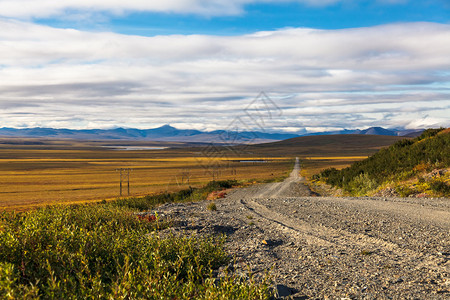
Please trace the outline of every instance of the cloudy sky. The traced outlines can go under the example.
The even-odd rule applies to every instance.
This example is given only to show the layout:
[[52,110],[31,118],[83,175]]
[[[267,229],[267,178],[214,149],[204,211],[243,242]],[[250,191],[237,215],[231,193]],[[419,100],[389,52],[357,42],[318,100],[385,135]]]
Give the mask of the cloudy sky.
[[[306,132],[379,126],[394,128],[413,128],[450,126],[450,3],[446,0],[208,0],[63,0],[0,0],[0,127],[109,128],[119,127],[150,128],[170,124],[176,127],[209,130],[228,128],[236,117],[242,117],[247,128],[256,129],[262,124],[247,116],[266,116],[262,126],[268,131]],[[272,101],[253,100],[263,91]],[[276,113],[268,112],[272,107]]]

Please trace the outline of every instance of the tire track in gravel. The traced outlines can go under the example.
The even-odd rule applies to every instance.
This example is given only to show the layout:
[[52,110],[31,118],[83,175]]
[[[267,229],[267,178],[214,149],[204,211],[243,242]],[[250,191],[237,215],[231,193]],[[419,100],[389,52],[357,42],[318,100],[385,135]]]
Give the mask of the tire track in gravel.
[[[247,209],[257,214],[258,216],[276,224],[282,230],[300,237],[310,244],[320,246],[333,246],[346,250],[357,247],[361,251],[366,251],[369,249],[375,249],[378,251],[373,254],[385,256],[393,252],[399,257],[406,258],[408,262],[421,260],[422,262],[416,267],[427,266],[447,272],[446,268],[438,267],[437,259],[430,258],[424,259],[422,254],[411,250],[402,248],[397,244],[379,238],[373,237],[360,233],[353,233],[343,230],[338,230],[325,226],[317,226],[276,211],[259,202],[260,199],[275,199],[290,189],[292,185],[299,183],[302,178],[299,176],[300,168],[299,158],[296,158],[295,164],[293,170],[288,178],[284,182],[273,184],[270,187],[255,195],[249,200],[240,199],[240,203]],[[409,214],[417,216],[417,205],[392,203],[387,204],[383,203],[381,207],[377,207],[377,209],[392,211],[404,214]],[[450,224],[450,212],[446,211],[441,211],[428,209],[421,207],[422,214],[419,215],[428,219],[437,220],[445,224]],[[347,200],[347,203],[360,206],[366,206],[372,204],[367,200],[354,199],[356,200]],[[328,201],[346,201],[333,198],[328,198]],[[292,198],[292,202],[295,202],[296,198]],[[379,204],[378,201],[374,204]]]
[[405,249],[394,243],[360,233],[355,234],[344,230],[338,230],[325,226],[316,226],[300,220],[286,216],[271,209],[257,202],[257,199],[250,200],[241,200],[240,202],[244,207],[270,223],[275,223],[279,229],[290,235],[295,240],[302,242],[304,241],[310,245],[315,246],[335,247],[338,251],[351,251],[355,252],[372,251],[370,255],[390,256],[394,253],[405,264],[416,264],[416,268],[425,267],[440,271],[449,271],[448,268],[440,267],[438,258],[428,257],[424,258],[422,254],[408,249]]
[[[320,249],[324,253],[348,253],[339,259],[342,266],[354,264],[354,260],[366,256],[364,263],[367,269],[377,270],[381,273],[390,273],[385,270],[380,270],[380,264],[387,267],[394,266],[403,267],[404,276],[393,282],[402,282],[407,276],[416,284],[425,278],[432,272],[441,279],[441,290],[450,285],[448,277],[450,266],[446,256],[442,256],[441,252],[448,253],[450,249],[450,240],[445,235],[445,231],[450,232],[450,219],[449,202],[440,200],[404,199],[308,197],[309,189],[303,184],[304,179],[299,176],[300,167],[298,158],[290,177],[279,183],[273,183],[241,189],[230,195],[226,200],[232,202],[236,207],[240,207],[242,216],[249,212],[255,215],[261,222],[256,225],[261,231],[276,232],[286,236],[284,243],[292,243],[312,249]],[[425,239],[420,241],[421,236],[407,237],[416,233],[409,231],[405,237],[397,237],[382,225],[387,222],[392,228],[397,222],[399,228],[414,228],[417,223],[417,230]],[[343,224],[367,223],[377,223],[367,231],[352,227],[344,228]],[[411,243],[421,243],[440,244],[440,252],[431,246],[424,252]],[[437,230],[445,240],[435,241],[431,233],[427,235],[426,231],[429,227]],[[356,267],[355,271],[364,273],[363,269]],[[303,189],[302,195],[298,195],[298,191]],[[282,251],[277,255],[285,256]],[[317,258],[320,265],[322,260]],[[287,261],[285,267],[290,266]]]
[[275,282],[291,288],[300,299],[450,299],[450,199],[322,197],[314,197],[299,174],[300,166],[298,158],[289,178],[282,182],[257,185],[230,191],[225,199],[217,200],[217,212],[206,211],[207,201],[188,205],[182,204],[167,205],[166,212],[170,215],[177,215],[185,225],[176,230],[185,234],[184,230],[202,233],[227,233],[226,246],[237,261],[230,266],[240,275],[250,268],[260,277],[269,269]]
[[280,214],[273,211],[254,201],[247,201],[241,200],[240,203],[247,209],[251,211],[260,217],[266,219],[269,223],[275,223],[276,227],[286,232],[286,233],[293,234],[294,239],[298,239],[298,235],[309,244],[313,245],[324,246],[330,246],[333,244],[331,242],[323,238],[318,234],[316,230],[309,226],[302,226],[298,223],[294,221],[287,219]]

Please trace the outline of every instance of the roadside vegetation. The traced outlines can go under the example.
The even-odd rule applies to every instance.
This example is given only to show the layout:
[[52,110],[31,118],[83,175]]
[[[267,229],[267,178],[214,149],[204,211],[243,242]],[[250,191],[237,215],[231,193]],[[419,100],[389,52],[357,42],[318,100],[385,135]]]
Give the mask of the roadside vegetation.
[[221,181],[211,181],[206,186],[199,188],[194,188],[190,187],[181,191],[170,193],[165,193],[154,195],[150,195],[143,197],[135,197],[123,199],[120,199],[109,202],[110,205],[118,207],[124,207],[141,211],[150,210],[156,207],[157,205],[165,203],[171,203],[190,202],[203,200],[207,198],[210,193],[219,191],[239,186],[238,180],[223,180]]
[[159,220],[157,216],[153,218],[140,218],[137,212],[154,208],[158,203],[190,201],[198,195],[217,188],[226,188],[233,185],[234,181],[213,182],[204,188],[165,195],[80,205],[49,207],[22,213],[5,212],[0,215],[0,299],[268,299],[270,294],[267,282],[256,282],[229,275],[219,278],[214,277],[214,270],[227,263],[230,259],[223,247],[225,237],[166,236],[162,237],[157,232],[171,225]]
[[413,139],[405,139],[397,142],[391,146],[380,150],[375,154],[364,160],[356,162],[349,167],[340,170],[329,168],[312,177],[312,181],[316,183],[324,183],[342,189],[346,194],[358,196],[373,195],[394,195],[404,197],[412,195],[419,196],[450,197],[450,129],[427,129],[420,137]]

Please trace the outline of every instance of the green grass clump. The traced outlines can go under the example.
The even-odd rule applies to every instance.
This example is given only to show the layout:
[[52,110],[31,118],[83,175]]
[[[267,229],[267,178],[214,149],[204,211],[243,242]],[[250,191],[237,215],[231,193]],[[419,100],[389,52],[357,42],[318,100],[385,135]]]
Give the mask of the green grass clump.
[[0,299],[156,299],[238,299],[265,299],[269,297],[268,288],[265,283],[251,284],[230,276],[218,281],[212,277],[212,271],[228,261],[228,257],[223,248],[224,238],[169,237],[161,238],[157,233],[157,223],[138,219],[130,209],[106,204],[47,208],[21,214],[7,213],[0,214]]
[[209,203],[207,206],[207,210],[212,211],[217,211],[217,207],[215,203],[213,202]]
[[363,250],[359,253],[364,256],[368,256],[374,254],[374,251],[367,250]]

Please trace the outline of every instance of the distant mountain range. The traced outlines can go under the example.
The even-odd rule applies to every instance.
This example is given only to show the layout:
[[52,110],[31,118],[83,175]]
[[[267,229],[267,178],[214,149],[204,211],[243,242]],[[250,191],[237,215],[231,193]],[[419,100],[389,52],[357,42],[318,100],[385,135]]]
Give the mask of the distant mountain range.
[[404,130],[396,129],[392,130],[379,127],[371,127],[364,130],[355,129],[357,130],[345,130],[337,131],[323,132],[307,134],[305,135],[324,135],[347,134],[354,134],[375,135],[395,136],[414,137],[419,136],[425,129],[412,129],[408,130],[402,129]]
[[[172,142],[225,143],[237,144],[246,143],[263,143],[284,140],[301,136],[296,134],[278,133],[269,133],[253,131],[241,132],[235,132],[220,130],[207,132],[196,130],[177,129],[169,125],[165,125],[159,128],[140,130],[142,129],[128,129],[124,128],[108,129],[98,129],[80,130],[64,129],[42,128],[28,128],[24,129],[6,128],[0,128],[0,136],[9,137],[50,138],[65,138],[87,140],[113,140],[156,141],[168,141]],[[424,130],[391,130],[378,127],[373,127],[363,130],[348,130],[307,134],[308,135],[358,134],[398,136],[412,137],[418,135]]]
[[142,129],[131,129],[119,128],[102,130],[104,129],[75,130],[67,129],[39,128],[16,129],[12,128],[0,128],[0,136],[13,137],[46,138],[65,138],[85,140],[130,140],[179,142],[218,143],[229,143],[233,144],[250,143],[259,143],[277,141],[298,137],[298,135],[294,134],[254,132],[233,132],[222,130],[207,132],[192,130],[177,129],[169,125],[165,125],[159,128],[140,130]]

